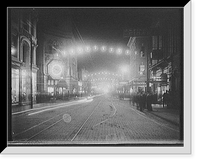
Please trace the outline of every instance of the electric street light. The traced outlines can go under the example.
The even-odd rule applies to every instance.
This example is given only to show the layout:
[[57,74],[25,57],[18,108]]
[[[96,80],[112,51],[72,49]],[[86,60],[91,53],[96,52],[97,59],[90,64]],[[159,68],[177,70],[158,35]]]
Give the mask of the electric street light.
[[129,71],[129,66],[125,65],[124,65],[120,67],[120,69],[122,73],[122,74],[130,72]]

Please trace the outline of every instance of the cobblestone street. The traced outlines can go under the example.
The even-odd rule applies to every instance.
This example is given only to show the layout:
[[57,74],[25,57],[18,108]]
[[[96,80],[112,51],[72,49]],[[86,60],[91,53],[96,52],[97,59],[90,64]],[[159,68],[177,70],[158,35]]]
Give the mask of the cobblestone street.
[[108,95],[105,95],[100,97],[95,97],[91,99],[79,100],[72,103],[68,103],[57,106],[53,106],[49,108],[30,110],[20,113],[15,113],[13,116],[13,140],[17,143],[43,143],[79,144],[135,144],[140,143],[145,144],[152,143],[156,143],[160,144],[165,143],[181,143],[179,140],[179,131],[177,127],[169,124],[166,122],[160,121],[137,110],[126,102],[114,98]]

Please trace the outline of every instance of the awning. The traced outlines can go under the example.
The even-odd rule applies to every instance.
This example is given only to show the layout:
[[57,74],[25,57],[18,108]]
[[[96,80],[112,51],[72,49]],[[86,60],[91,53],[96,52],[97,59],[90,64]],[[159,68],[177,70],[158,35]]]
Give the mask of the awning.
[[168,61],[168,60],[164,58],[164,59],[161,60],[157,63],[149,67],[150,70],[157,69],[158,67],[161,68],[167,67],[169,65],[170,61]]
[[57,87],[61,87],[68,88],[67,83],[65,80],[61,80],[61,82],[60,80],[56,86]]

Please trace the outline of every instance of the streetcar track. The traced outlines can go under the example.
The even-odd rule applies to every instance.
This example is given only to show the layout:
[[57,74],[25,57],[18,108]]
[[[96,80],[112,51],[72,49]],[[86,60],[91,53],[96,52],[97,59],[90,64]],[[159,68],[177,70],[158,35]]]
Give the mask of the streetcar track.
[[[113,103],[114,102],[111,102],[112,108],[116,109],[115,110],[113,114],[114,115],[111,115],[106,119],[100,122],[93,126],[93,128],[109,120],[111,119],[109,118],[111,118],[115,115],[117,110]],[[110,99],[110,101],[111,101],[111,100]],[[109,106],[110,106],[110,105],[109,104]]]
[[88,117],[84,122],[79,129],[75,134],[71,140],[72,141],[75,139],[80,132],[83,127],[89,119],[93,114],[96,109],[97,107],[98,109],[99,104],[103,101],[101,100],[96,106]]
[[[151,121],[160,126],[162,126],[169,129],[174,131],[179,132],[179,130],[173,128],[160,123],[152,119],[147,117],[144,113],[140,113],[140,112],[132,108],[130,109],[132,110],[139,115],[144,118]],[[125,105],[120,103],[121,105],[125,106]],[[117,104],[119,105],[119,103]]]
[[40,132],[37,133],[25,140],[26,141],[27,141],[35,137],[40,134],[44,131],[54,126],[58,123],[63,120],[62,118],[60,119],[54,123],[40,131]]
[[14,137],[15,137],[28,131],[41,125],[55,118],[56,117],[60,116],[61,115],[63,114],[58,114],[60,115],[57,115],[40,123],[33,126],[21,132],[14,134],[13,138]]
[[[40,126],[45,123],[56,118],[57,117],[58,117],[64,114],[65,113],[62,113],[57,115],[53,117],[51,117],[51,118],[44,121],[29,128],[23,131],[13,135],[13,137],[15,137],[22,134],[27,132],[35,128]],[[24,140],[27,141],[38,135],[44,131],[52,127],[56,124],[62,120],[64,119],[62,118],[60,119],[54,123],[47,127],[42,130],[41,130],[32,136]],[[84,108],[88,105],[83,106],[85,107],[81,106],[80,106],[76,109]],[[75,108],[69,108],[68,111],[70,111]]]

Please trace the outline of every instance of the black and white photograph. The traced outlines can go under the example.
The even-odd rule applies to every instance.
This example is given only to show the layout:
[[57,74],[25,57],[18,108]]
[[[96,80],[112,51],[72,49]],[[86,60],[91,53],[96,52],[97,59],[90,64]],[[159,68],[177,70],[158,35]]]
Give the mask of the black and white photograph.
[[8,71],[9,75],[8,90],[8,147],[38,147],[42,146],[73,147],[150,147],[160,147],[181,148],[188,147],[188,138],[184,133],[187,126],[191,124],[185,121],[186,112],[184,102],[184,66],[185,60],[184,55],[184,7],[179,7],[8,7]]

